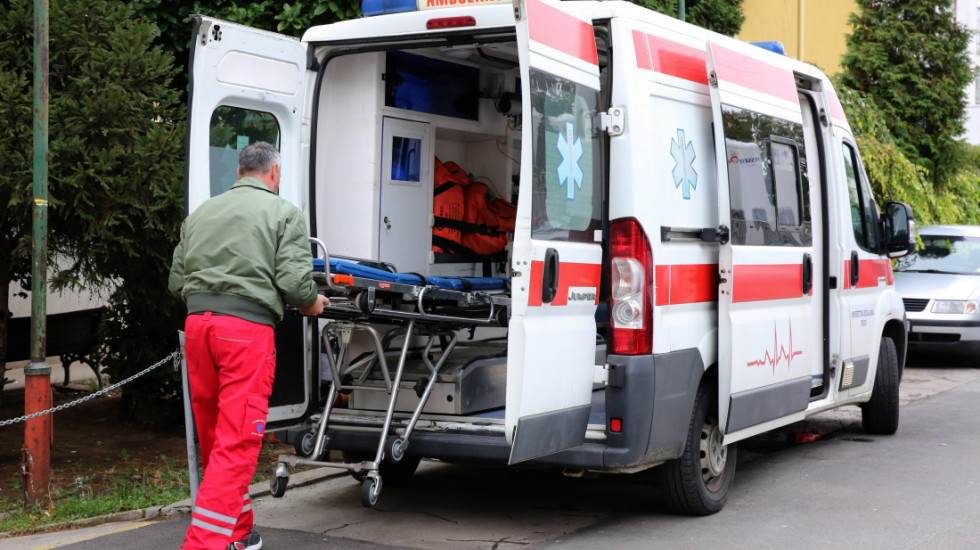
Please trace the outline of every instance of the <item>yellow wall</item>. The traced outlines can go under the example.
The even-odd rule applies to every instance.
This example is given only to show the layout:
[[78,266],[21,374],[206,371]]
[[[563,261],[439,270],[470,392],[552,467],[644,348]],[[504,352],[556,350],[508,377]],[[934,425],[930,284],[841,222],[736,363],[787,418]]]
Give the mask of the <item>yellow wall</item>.
[[[850,13],[856,10],[854,0],[744,0],[743,7],[745,19],[738,37],[746,42],[776,40],[783,42],[787,55],[816,65],[829,74],[840,72],[840,57],[846,50],[845,38],[850,32],[848,21]],[[801,5],[803,12],[803,40],[800,44],[800,15]]]

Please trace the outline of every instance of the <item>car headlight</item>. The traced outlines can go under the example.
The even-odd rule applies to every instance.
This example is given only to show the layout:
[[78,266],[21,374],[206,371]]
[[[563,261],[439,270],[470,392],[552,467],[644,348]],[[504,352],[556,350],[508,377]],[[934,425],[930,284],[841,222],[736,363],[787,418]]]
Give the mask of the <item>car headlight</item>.
[[932,305],[931,312],[939,314],[972,314],[978,312],[978,303],[975,301],[961,300],[935,300]]

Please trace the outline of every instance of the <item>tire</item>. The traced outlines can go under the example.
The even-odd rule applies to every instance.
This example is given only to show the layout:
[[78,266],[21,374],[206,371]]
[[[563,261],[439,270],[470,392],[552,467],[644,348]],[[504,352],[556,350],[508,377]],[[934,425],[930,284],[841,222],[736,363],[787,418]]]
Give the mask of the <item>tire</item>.
[[667,506],[677,513],[695,516],[706,516],[720,511],[726,503],[734,478],[737,455],[737,444],[721,445],[722,436],[718,423],[714,392],[702,384],[696,397],[684,450],[679,458],[669,461],[659,468],[661,485]]
[[865,432],[870,434],[889,435],[896,433],[899,423],[899,395],[900,375],[896,348],[893,340],[889,337],[882,336],[871,400],[861,405],[862,413],[862,424]]
[[404,485],[410,481],[420,463],[420,457],[414,456],[405,456],[400,462],[396,463],[390,462],[386,460],[380,465],[379,472],[385,483],[393,487]]
[[[361,462],[374,459],[373,458],[369,458],[367,454],[364,454],[343,452],[343,462],[348,463]],[[356,472],[348,469],[348,473],[353,479],[359,483],[363,483],[366,475],[362,472]]]

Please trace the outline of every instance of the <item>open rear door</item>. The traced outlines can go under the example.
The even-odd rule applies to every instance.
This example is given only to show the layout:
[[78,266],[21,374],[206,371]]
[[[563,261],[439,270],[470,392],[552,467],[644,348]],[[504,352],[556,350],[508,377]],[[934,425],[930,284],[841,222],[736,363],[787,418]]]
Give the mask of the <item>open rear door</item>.
[[522,149],[518,208],[513,255],[512,312],[509,331],[506,414],[506,435],[512,445],[510,464],[557,452],[583,443],[590,410],[596,343],[595,311],[598,300],[601,263],[601,159],[598,122],[599,70],[592,23],[567,13],[553,0],[515,0],[515,12],[520,60],[523,110]]
[[[282,157],[280,195],[306,212],[306,185],[309,145],[302,131],[307,83],[312,72],[306,69],[307,45],[293,38],[206,17],[193,16],[185,198],[188,214],[209,198],[225,191],[235,184],[238,154],[242,148],[257,141],[266,141],[278,147]],[[268,419],[270,429],[304,416],[310,403],[312,361],[307,345],[310,323],[308,319],[288,316],[276,330],[277,370]]]
[[726,444],[801,418],[809,402],[811,362],[820,357],[820,351],[811,347],[810,331],[821,329],[813,320],[814,250],[805,165],[801,160],[804,147],[801,109],[794,74],[765,52],[747,44],[709,43],[707,59],[716,141],[720,223],[730,230],[730,239],[720,247],[719,340],[719,420]]

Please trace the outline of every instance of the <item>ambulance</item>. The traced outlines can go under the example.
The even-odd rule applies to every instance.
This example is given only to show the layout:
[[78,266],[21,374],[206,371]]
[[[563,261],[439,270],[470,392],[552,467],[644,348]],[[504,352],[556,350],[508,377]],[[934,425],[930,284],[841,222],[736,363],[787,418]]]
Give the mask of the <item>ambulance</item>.
[[[409,446],[383,455],[364,503],[373,505],[381,480],[407,479],[421,460],[558,468],[568,475],[650,472],[661,480],[667,504],[681,513],[706,516],[723,508],[733,482],[739,441],[844,405],[860,405],[866,432],[891,435],[899,425],[898,389],[906,356],[906,321],[889,262],[914,250],[914,218],[907,204],[876,204],[844,111],[829,78],[816,68],[762,47],[720,35],[624,1],[365,0],[362,18],[310,28],[301,40],[206,17],[193,17],[186,198],[189,211],[234,184],[237,151],[252,141],[269,141],[282,150],[281,196],[303,209],[313,236],[333,255],[362,259],[427,277],[495,276],[510,281],[505,326],[460,331],[459,344],[415,424]],[[321,364],[357,341],[331,320],[289,315],[277,331],[277,375],[269,413],[269,429],[316,427],[324,404]],[[516,219],[501,251],[476,256],[433,249],[436,162],[453,163],[492,198],[516,204]],[[380,437],[399,434],[419,397],[407,368],[391,425],[383,421],[385,392],[352,392],[339,398],[313,461],[337,450],[350,462],[372,457]],[[289,474],[279,466],[272,483],[281,495]],[[315,431],[308,431],[297,448],[310,455]],[[408,361],[423,361],[426,351],[416,350]]]

